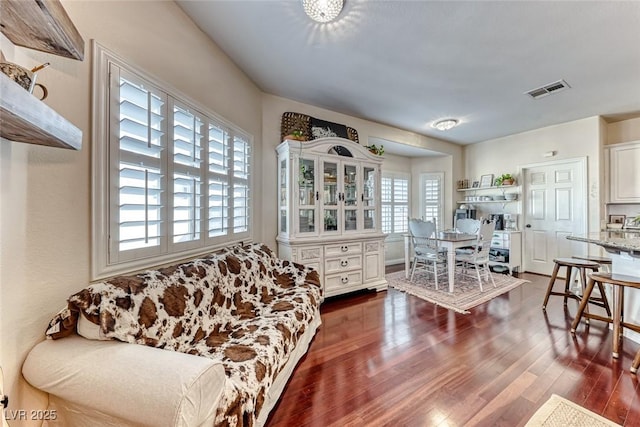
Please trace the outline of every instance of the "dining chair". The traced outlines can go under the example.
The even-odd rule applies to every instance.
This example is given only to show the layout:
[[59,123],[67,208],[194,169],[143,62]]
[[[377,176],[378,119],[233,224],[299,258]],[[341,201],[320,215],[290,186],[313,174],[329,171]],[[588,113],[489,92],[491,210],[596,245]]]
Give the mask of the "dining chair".
[[409,220],[409,229],[414,251],[413,263],[411,268],[410,279],[413,282],[415,272],[419,264],[426,271],[434,274],[435,289],[438,290],[438,276],[442,274],[446,273],[446,263],[447,261],[446,252],[443,253],[435,238],[436,226],[434,222],[432,222],[413,218]]
[[[496,285],[489,267],[489,256],[491,241],[495,227],[495,222],[482,222],[479,229],[476,242],[470,253],[456,253],[456,267],[462,271],[459,273],[467,276],[474,276],[477,278],[481,293],[483,290],[482,275],[488,284],[489,278],[495,289]],[[474,268],[475,275],[467,273],[467,269]]]
[[[479,231],[481,223],[481,220],[470,218],[465,218],[457,220],[456,225],[456,232],[466,234],[472,234],[477,235]],[[456,255],[471,254],[475,251],[476,246],[473,245],[461,247],[456,249]]]

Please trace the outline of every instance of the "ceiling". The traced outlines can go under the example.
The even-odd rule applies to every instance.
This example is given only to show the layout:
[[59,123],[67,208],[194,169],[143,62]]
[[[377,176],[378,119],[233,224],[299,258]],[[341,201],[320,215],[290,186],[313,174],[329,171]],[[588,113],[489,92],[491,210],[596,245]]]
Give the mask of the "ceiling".
[[[220,1],[178,0],[178,4],[194,21],[264,92],[459,144],[469,144],[583,118],[602,115],[609,121],[640,116],[640,1],[395,1],[345,0],[344,9],[336,20],[327,24],[317,24],[305,16],[300,0]],[[562,79],[569,84],[570,88],[533,100],[525,92]],[[448,117],[457,118],[461,124],[445,133],[429,126],[435,121]]]

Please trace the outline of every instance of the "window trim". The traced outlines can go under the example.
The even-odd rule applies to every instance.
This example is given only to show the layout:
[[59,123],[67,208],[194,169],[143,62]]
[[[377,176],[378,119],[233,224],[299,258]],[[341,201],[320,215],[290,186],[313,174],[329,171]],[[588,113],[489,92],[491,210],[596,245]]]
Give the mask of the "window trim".
[[[236,243],[250,243],[253,238],[254,189],[255,151],[253,136],[196,101],[190,98],[172,86],[160,80],[92,40],[92,91],[91,120],[92,126],[91,137],[93,142],[91,160],[92,181],[91,190],[92,223],[91,228],[92,237],[91,246],[91,279],[96,280],[123,273],[128,273],[150,267],[191,258]],[[251,152],[249,160],[249,179],[244,179],[248,186],[249,195],[247,232],[233,234],[233,227],[229,228],[231,235],[209,237],[206,216],[202,215],[205,245],[176,252],[168,252],[113,264],[109,263],[109,242],[110,218],[109,193],[115,189],[109,188],[110,158],[114,155],[115,145],[110,143],[110,116],[111,108],[109,96],[110,76],[109,68],[111,63],[159,88],[180,104],[185,104],[236,134],[240,135],[249,144]],[[244,180],[232,178],[229,198],[233,199],[233,185]],[[167,197],[174,197],[169,191],[172,184],[165,189]],[[233,170],[233,152],[231,154],[229,167]],[[233,215],[233,204],[230,199],[230,215]],[[173,235],[165,238],[172,241]],[[202,182],[206,188],[208,182]],[[206,212],[205,206],[200,207]]]

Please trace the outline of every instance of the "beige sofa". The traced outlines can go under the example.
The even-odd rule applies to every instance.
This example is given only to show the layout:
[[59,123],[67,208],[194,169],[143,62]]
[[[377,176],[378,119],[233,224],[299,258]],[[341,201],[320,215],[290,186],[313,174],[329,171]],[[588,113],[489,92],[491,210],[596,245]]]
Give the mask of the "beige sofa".
[[57,420],[49,421],[49,425],[72,426],[201,426],[224,425],[247,426],[264,424],[300,358],[304,355],[320,323],[319,307],[322,299],[321,288],[316,270],[275,257],[269,248],[261,244],[245,247],[233,247],[216,254],[175,266],[149,271],[133,276],[121,276],[93,284],[70,297],[67,306],[50,323],[45,341],[35,346],[23,364],[23,374],[27,381],[50,395],[49,409],[56,411]]

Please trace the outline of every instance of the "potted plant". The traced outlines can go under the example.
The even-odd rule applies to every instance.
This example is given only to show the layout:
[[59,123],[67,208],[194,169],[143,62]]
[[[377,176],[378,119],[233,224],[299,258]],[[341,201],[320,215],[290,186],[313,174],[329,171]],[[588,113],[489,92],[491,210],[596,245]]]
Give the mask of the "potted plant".
[[507,185],[513,185],[515,182],[515,178],[510,173],[506,173],[496,178],[495,183],[496,186]]
[[296,129],[295,129],[291,131],[291,133],[283,138],[285,140],[290,140],[307,141],[307,137],[305,136],[304,135],[303,131]]
[[380,145],[379,147],[374,144],[370,144],[372,145],[365,146],[365,148],[369,149],[370,152],[377,155],[381,155],[380,156],[384,154],[384,149],[383,145]]

